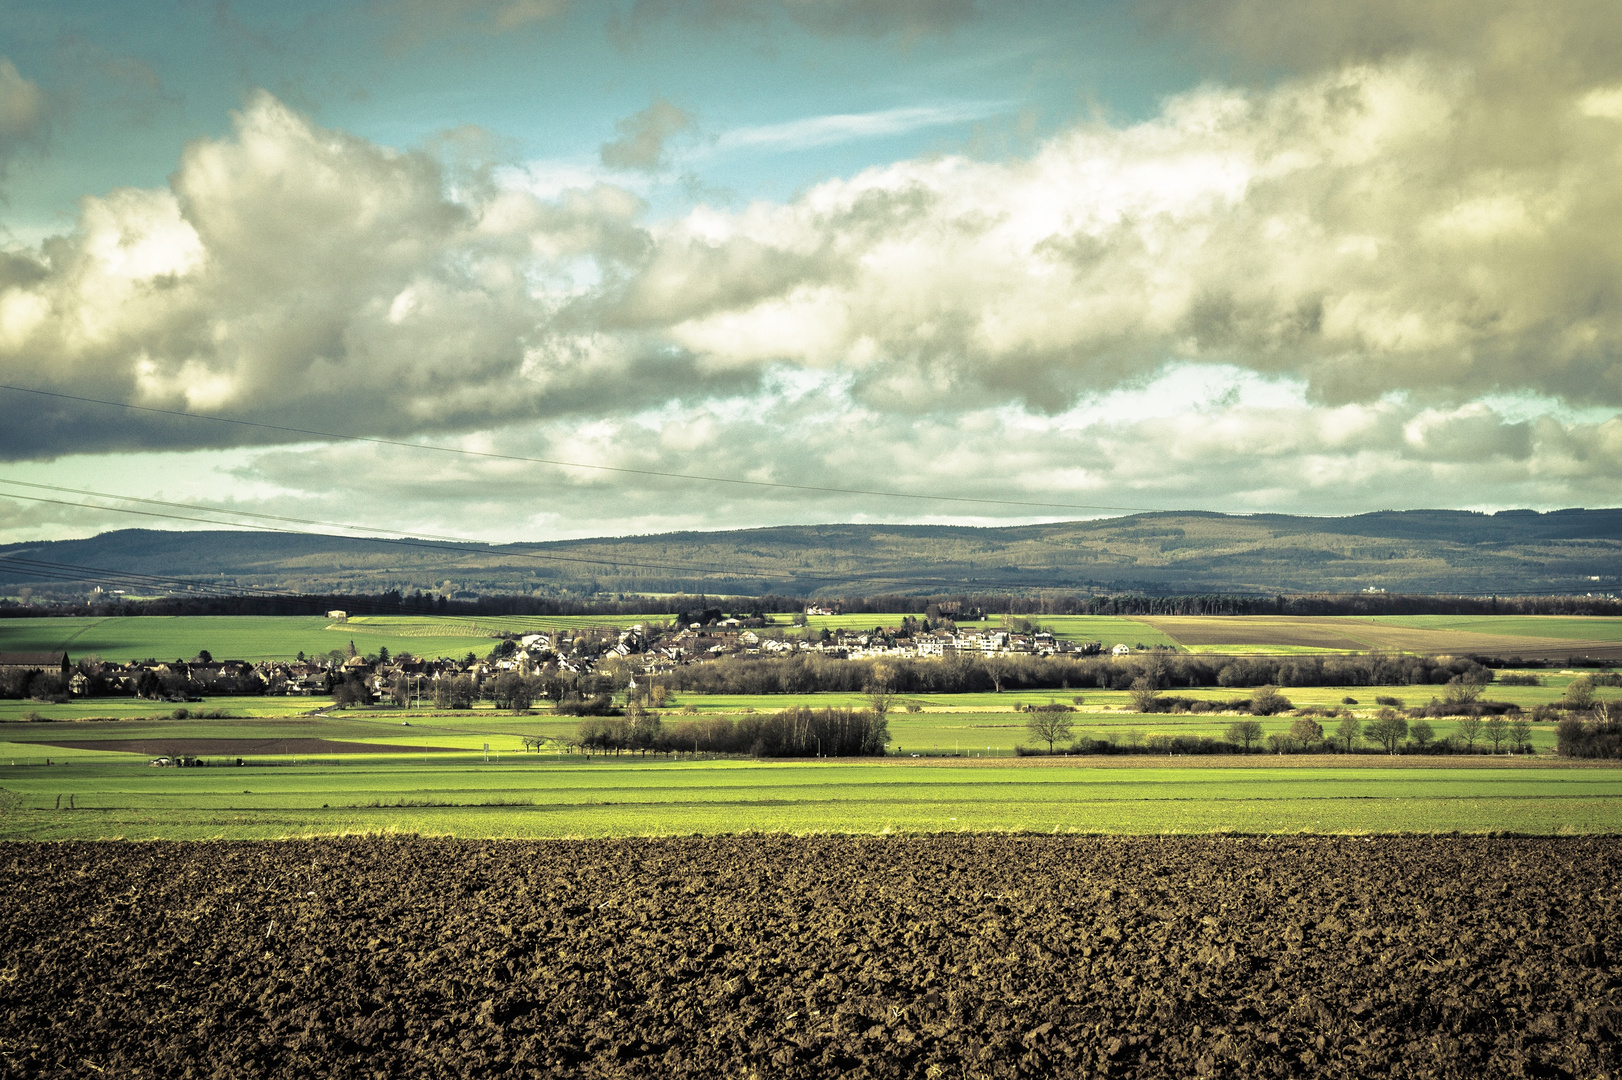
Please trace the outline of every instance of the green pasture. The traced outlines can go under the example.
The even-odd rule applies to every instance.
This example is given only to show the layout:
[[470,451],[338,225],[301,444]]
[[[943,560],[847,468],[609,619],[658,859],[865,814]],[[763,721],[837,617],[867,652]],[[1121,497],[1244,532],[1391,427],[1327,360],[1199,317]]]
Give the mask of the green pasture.
[[1078,759],[991,763],[884,761],[813,762],[549,760],[504,755],[500,761],[355,758],[332,764],[166,770],[77,759],[49,767],[0,767],[0,839],[272,837],[377,832],[493,837],[652,835],[764,831],[877,833],[1022,830],[1044,832],[1133,833],[1463,832],[1586,833],[1622,831],[1622,770],[1509,762],[1468,766],[1323,765],[1323,758],[1274,767],[1183,759],[1168,763],[1080,763]]
[[560,629],[616,628],[663,619],[657,616],[581,617],[510,617],[356,616],[343,623],[316,616],[142,616],[0,619],[0,651],[68,651],[74,659],[93,654],[110,661],[190,659],[206,648],[216,659],[261,660],[293,660],[299,652],[321,656],[333,650],[345,651],[352,640],[359,653],[372,654],[386,646],[393,655],[403,652],[430,658],[488,654],[501,632],[554,632]]
[[1622,619],[1598,617],[1564,616],[1472,616],[1416,615],[1412,616],[1380,616],[1356,617],[1362,620],[1416,629],[1467,631],[1465,632],[1548,638],[1559,640],[1589,640],[1622,641]]

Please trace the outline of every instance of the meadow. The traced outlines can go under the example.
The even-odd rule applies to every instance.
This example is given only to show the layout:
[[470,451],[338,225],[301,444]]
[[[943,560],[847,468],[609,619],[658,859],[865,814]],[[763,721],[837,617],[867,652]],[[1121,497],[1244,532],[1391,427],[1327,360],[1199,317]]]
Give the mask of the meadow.
[[68,651],[73,658],[95,654],[108,661],[189,659],[205,649],[218,659],[291,661],[300,653],[322,656],[334,650],[345,652],[352,641],[361,654],[373,654],[385,646],[393,655],[405,652],[427,658],[459,658],[470,652],[482,657],[492,649],[501,633],[626,627],[639,622],[664,621],[663,616],[515,617],[356,616],[340,623],[321,616],[144,616],[0,619],[0,651]]
[[1185,759],[1149,764],[1121,760],[1031,759],[1015,762],[864,760],[800,762],[541,759],[514,753],[489,762],[467,758],[455,762],[359,757],[337,763],[177,770],[76,761],[46,767],[0,767],[6,807],[0,818],[0,839],[156,839],[253,838],[383,832],[470,837],[546,837],[768,832],[815,833],[1014,831],[1149,834],[1231,832],[1259,833],[1432,832],[1612,833],[1622,830],[1622,772],[1608,768],[1485,759],[1418,764],[1376,759],[1355,765],[1303,757],[1264,767],[1238,759]]

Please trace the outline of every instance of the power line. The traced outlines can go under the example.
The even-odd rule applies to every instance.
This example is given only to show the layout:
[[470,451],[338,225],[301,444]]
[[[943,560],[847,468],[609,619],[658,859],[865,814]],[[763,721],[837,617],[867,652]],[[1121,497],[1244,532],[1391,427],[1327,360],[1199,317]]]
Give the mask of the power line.
[[[733,564],[658,563],[632,559],[550,555],[535,552],[511,550],[511,545],[491,545],[467,538],[443,536],[430,540],[362,535],[346,539],[441,552],[466,559],[490,555],[618,569],[624,567],[653,571],[680,572],[749,580],[794,582],[798,575],[792,570]],[[219,508],[1,478],[0,484],[157,506],[364,532],[388,531],[376,527]],[[220,525],[274,534],[313,537],[330,536],[301,529],[114,506],[106,506],[6,492],[5,498],[201,524]],[[863,582],[872,585],[936,586],[961,589],[971,584],[976,587],[1031,587],[1030,582],[977,579],[971,583],[956,579],[880,572],[842,571],[831,568],[813,576]],[[63,580],[103,580],[122,573],[134,580],[145,576],[101,568],[39,563],[40,566],[71,567],[87,572],[85,576]],[[151,578],[138,584],[171,583],[193,588],[202,583],[182,578]],[[242,586],[235,592],[284,598],[295,595]],[[27,561],[18,556],[0,556],[0,563],[20,566]],[[462,545],[475,545],[479,550],[469,551]],[[1060,569],[1034,566],[1032,570]]]
[[[771,578],[779,575],[767,572],[741,573],[734,567],[651,563],[632,560],[545,555],[540,553],[503,550],[497,546],[480,544],[481,551],[451,550],[452,554],[467,558],[494,553],[508,557],[606,567],[611,569],[627,566],[643,569],[715,574],[746,578]],[[8,493],[4,497],[55,505],[93,509],[163,519],[215,525],[286,535],[309,536],[327,535],[303,530],[244,522],[221,521],[217,519],[79,502]],[[359,536],[352,538],[361,541],[445,552],[449,543],[475,544],[480,542],[470,540],[416,541],[397,537]],[[74,489],[56,488],[52,485],[28,484],[32,487],[76,493],[85,493]],[[166,504],[159,500],[142,499],[137,501],[190,508],[189,504]],[[124,497],[103,493],[89,493],[101,498],[120,499]],[[369,527],[332,524],[333,527],[361,530]],[[0,480],[8,484],[14,481]]]
[[594,464],[473,450],[435,444],[344,434],[244,420],[204,413],[170,410],[0,383],[1,390],[160,415],[215,422],[256,429],[341,441],[405,448],[494,460],[555,466],[620,474],[822,494],[839,494],[980,505],[1092,511],[1157,512],[1160,508],[1002,499],[797,484]]

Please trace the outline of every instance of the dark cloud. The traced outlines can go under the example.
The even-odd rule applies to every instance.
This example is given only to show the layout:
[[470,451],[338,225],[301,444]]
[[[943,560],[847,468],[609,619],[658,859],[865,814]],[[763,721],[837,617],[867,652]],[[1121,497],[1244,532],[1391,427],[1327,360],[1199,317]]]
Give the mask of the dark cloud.
[[48,117],[48,104],[46,96],[37,84],[23,76],[9,59],[0,56],[0,175],[3,175],[14,155],[24,146],[38,141],[44,133]]
[[615,123],[619,137],[602,145],[600,155],[603,164],[611,168],[636,170],[652,172],[664,167],[667,142],[674,136],[693,129],[695,120],[690,113],[663,99],[655,99],[647,108]]
[[921,37],[944,35],[981,17],[979,0],[637,0],[626,17],[610,19],[609,34],[624,44],[641,38],[652,26],[674,19],[708,27],[740,26],[767,29],[780,17],[804,31],[827,37],[857,36],[875,38],[894,37],[906,43]]

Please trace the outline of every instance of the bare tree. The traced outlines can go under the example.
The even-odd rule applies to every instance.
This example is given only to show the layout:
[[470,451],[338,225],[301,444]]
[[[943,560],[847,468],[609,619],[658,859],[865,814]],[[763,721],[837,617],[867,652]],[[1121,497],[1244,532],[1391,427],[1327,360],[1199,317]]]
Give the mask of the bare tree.
[[1531,742],[1532,729],[1530,722],[1523,716],[1519,716],[1511,723],[1509,735],[1510,742],[1517,752],[1522,752]]
[[1459,676],[1455,676],[1447,682],[1445,690],[1447,703],[1453,704],[1470,703],[1479,699],[1483,690],[1483,684],[1465,680]]
[[1155,713],[1158,700],[1158,681],[1146,676],[1141,676],[1132,682],[1130,689],[1130,694],[1135,710],[1141,713]]
[[1487,719],[1483,725],[1486,736],[1493,746],[1494,754],[1498,753],[1503,743],[1509,735],[1509,722],[1501,715],[1494,715]]
[[1408,733],[1408,720],[1390,708],[1384,708],[1365,726],[1364,733],[1365,737],[1383,746],[1389,754],[1394,754],[1398,746]]
[[1073,720],[1068,712],[1054,709],[1037,709],[1029,714],[1027,721],[1027,728],[1035,738],[1046,742],[1051,754],[1057,741],[1070,739],[1073,731]]
[[1354,717],[1348,716],[1341,720],[1336,729],[1336,739],[1342,743],[1345,752],[1350,753],[1354,741],[1361,736],[1362,729],[1362,723]]
[[1482,722],[1478,716],[1465,716],[1458,719],[1456,723],[1456,732],[1458,736],[1466,740],[1468,749],[1473,752],[1474,742],[1481,736]]
[[871,670],[869,679],[864,688],[864,693],[867,698],[870,709],[880,718],[885,717],[892,705],[895,695],[894,685],[895,681],[892,669],[886,664],[877,664]]
[[1251,698],[1250,710],[1253,715],[1270,716],[1292,709],[1293,704],[1272,686],[1261,686],[1254,691]]

